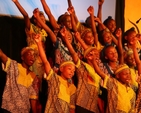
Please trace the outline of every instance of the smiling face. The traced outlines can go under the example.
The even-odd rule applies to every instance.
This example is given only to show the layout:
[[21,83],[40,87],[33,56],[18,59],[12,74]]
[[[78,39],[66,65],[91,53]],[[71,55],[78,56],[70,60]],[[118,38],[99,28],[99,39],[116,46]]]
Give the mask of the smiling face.
[[118,75],[117,73],[116,77],[122,84],[129,84],[129,83],[131,79],[131,73],[129,69],[126,69],[122,70]]
[[[42,23],[46,23],[45,17],[43,13],[39,13],[41,14],[39,15],[41,20],[44,22]],[[35,19],[34,20],[34,21],[37,27],[38,26],[40,28],[42,28],[41,24]]]
[[106,27],[109,29],[111,33],[115,33],[114,32],[116,28],[116,25],[115,20],[111,19],[109,20],[108,21]]
[[131,31],[126,35],[128,36],[125,36],[126,41],[127,39],[128,44],[132,45],[132,44],[134,41],[135,40],[138,38],[136,37],[137,35],[135,31]]
[[87,32],[84,38],[83,37],[84,42],[88,45],[93,45],[94,43],[94,37],[92,33],[93,32]]
[[107,32],[105,31],[102,36],[103,36],[104,45],[105,44],[111,44],[112,42],[112,36],[110,32]]
[[105,53],[105,59],[106,59],[112,62],[117,62],[118,58],[118,54],[116,49],[114,48],[116,47],[110,46],[106,48]]
[[74,75],[75,70],[75,66],[71,64],[67,64],[63,66],[60,68],[61,73],[61,77],[67,80],[67,79],[71,79]]

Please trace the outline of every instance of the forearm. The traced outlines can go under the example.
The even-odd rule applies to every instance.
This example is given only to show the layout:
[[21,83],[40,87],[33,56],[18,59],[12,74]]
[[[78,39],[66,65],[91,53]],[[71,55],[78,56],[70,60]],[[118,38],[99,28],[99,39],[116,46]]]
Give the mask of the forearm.
[[6,64],[6,63],[8,59],[8,57],[4,54],[2,50],[0,48],[0,59],[5,66]]
[[33,99],[30,99],[31,107],[32,113],[38,113],[37,110],[37,100]]
[[54,30],[59,28],[59,25],[58,25],[56,20],[54,16],[52,14],[50,10],[48,5],[47,4],[45,0],[41,0],[42,5],[44,10],[48,17],[52,26]]

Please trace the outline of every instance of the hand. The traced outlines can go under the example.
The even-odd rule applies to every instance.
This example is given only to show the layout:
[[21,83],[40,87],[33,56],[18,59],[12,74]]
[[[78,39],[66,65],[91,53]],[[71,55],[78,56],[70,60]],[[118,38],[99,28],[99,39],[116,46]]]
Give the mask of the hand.
[[12,0],[14,3],[18,1],[19,0]]
[[90,15],[93,14],[94,14],[94,10],[93,6],[89,6],[89,8],[87,10]]
[[98,4],[101,5],[104,3],[104,0],[99,0]]
[[94,20],[100,24],[101,23],[102,23],[100,19],[97,17],[95,17]]
[[75,34],[74,35],[77,40],[81,39],[80,33],[79,32],[75,32]]
[[72,6],[67,9],[70,14],[73,14],[74,12],[74,7]]
[[35,10],[34,8],[33,14],[35,18],[39,17],[39,13],[40,15],[39,10],[37,7]]
[[34,34],[34,36],[33,37],[36,43],[42,42],[42,38],[41,34]]
[[[62,37],[65,37],[67,36],[67,31],[65,26],[64,25],[60,31]],[[65,39],[67,38],[63,38]]]
[[121,28],[118,28],[115,32],[115,34],[118,39],[121,38],[122,38],[122,32]]

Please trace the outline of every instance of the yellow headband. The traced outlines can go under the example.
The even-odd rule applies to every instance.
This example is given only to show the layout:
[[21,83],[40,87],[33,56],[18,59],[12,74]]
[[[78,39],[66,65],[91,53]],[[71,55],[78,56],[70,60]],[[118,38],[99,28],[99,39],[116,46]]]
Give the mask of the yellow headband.
[[61,62],[60,67],[70,64],[71,64],[75,66],[75,64],[71,61],[66,61],[62,63]]
[[119,73],[123,70],[125,69],[129,69],[128,65],[124,64],[120,65],[119,65],[115,71],[115,75]]
[[88,53],[94,49],[96,49],[96,47],[88,47],[84,52],[84,59]]
[[91,29],[87,28],[88,29],[84,29],[81,34],[81,38],[83,39],[88,32],[92,32]]
[[24,47],[21,51],[21,56],[23,56],[25,52],[28,52],[26,51],[30,50],[34,51],[34,49],[30,47]]

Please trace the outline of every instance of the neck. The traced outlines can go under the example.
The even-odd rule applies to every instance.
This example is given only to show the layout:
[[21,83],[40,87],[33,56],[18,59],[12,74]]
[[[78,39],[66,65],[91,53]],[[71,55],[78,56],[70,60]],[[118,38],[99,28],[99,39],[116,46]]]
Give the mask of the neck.
[[27,70],[27,74],[30,72],[29,67],[30,66],[28,66],[24,63],[22,63],[22,66]]

